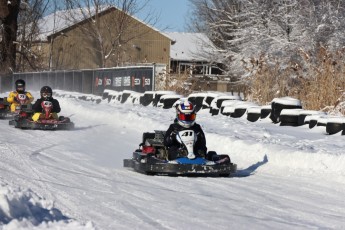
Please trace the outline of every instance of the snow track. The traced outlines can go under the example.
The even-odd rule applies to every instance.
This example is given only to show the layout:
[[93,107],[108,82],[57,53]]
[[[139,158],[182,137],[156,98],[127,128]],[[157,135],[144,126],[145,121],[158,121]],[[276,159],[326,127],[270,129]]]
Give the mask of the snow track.
[[166,129],[174,117],[174,111],[128,104],[110,104],[103,102],[99,104],[67,98],[58,98],[62,108],[61,116],[73,114],[71,118],[76,125],[75,131],[59,131],[19,130],[8,125],[8,121],[0,120],[0,175],[1,182],[31,190],[43,197],[54,202],[54,206],[66,216],[82,223],[92,221],[97,229],[275,229],[345,229],[343,221],[345,214],[345,202],[342,195],[345,190],[344,136],[326,136],[318,130],[310,130],[305,127],[279,127],[267,121],[251,123],[243,119],[233,119],[221,116],[213,117],[206,111],[201,111],[198,115],[198,122],[204,126],[209,149],[222,153],[229,153],[232,159],[238,166],[238,172],[231,178],[202,178],[147,176],[123,168],[123,159],[130,157],[133,150],[138,147],[143,132]]

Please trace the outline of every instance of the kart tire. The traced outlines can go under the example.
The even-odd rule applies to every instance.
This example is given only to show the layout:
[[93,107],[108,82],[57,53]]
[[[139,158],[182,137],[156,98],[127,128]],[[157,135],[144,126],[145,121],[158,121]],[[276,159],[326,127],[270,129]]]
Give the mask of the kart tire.
[[230,173],[226,173],[222,174],[219,174],[220,177],[229,177],[230,175]]

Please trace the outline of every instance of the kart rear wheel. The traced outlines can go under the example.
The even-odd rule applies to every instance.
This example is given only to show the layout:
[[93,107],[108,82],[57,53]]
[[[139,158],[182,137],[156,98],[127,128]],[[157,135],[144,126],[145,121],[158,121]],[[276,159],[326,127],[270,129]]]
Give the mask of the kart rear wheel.
[[222,174],[219,174],[220,177],[229,177],[230,175],[230,173],[226,173]]

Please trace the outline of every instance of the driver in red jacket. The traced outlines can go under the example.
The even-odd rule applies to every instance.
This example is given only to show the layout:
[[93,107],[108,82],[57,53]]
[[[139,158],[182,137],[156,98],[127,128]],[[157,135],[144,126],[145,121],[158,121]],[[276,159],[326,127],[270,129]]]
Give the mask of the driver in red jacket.
[[[47,118],[43,107],[47,105],[51,106],[51,108],[50,113],[48,118],[51,119],[58,119],[58,115],[57,115],[61,110],[58,100],[54,99],[52,96],[52,91],[51,87],[47,86],[43,86],[40,91],[41,98],[36,101],[32,107],[35,113],[32,117],[33,121],[38,121],[38,120],[43,118]],[[46,103],[45,105],[43,104]]]

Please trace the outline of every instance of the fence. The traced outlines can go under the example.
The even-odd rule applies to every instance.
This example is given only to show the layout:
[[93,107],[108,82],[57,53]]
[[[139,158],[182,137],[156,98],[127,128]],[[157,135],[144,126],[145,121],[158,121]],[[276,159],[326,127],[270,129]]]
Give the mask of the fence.
[[155,70],[155,65],[150,66],[135,66],[104,69],[84,70],[77,70],[42,72],[16,73],[6,76],[0,78],[0,92],[7,92],[13,90],[14,86],[14,82],[18,79],[22,79],[26,81],[26,88],[31,91],[35,90],[39,90],[42,86],[47,85],[55,89],[99,95],[103,93],[104,89],[110,89],[118,91],[129,90],[140,92],[154,90]]

